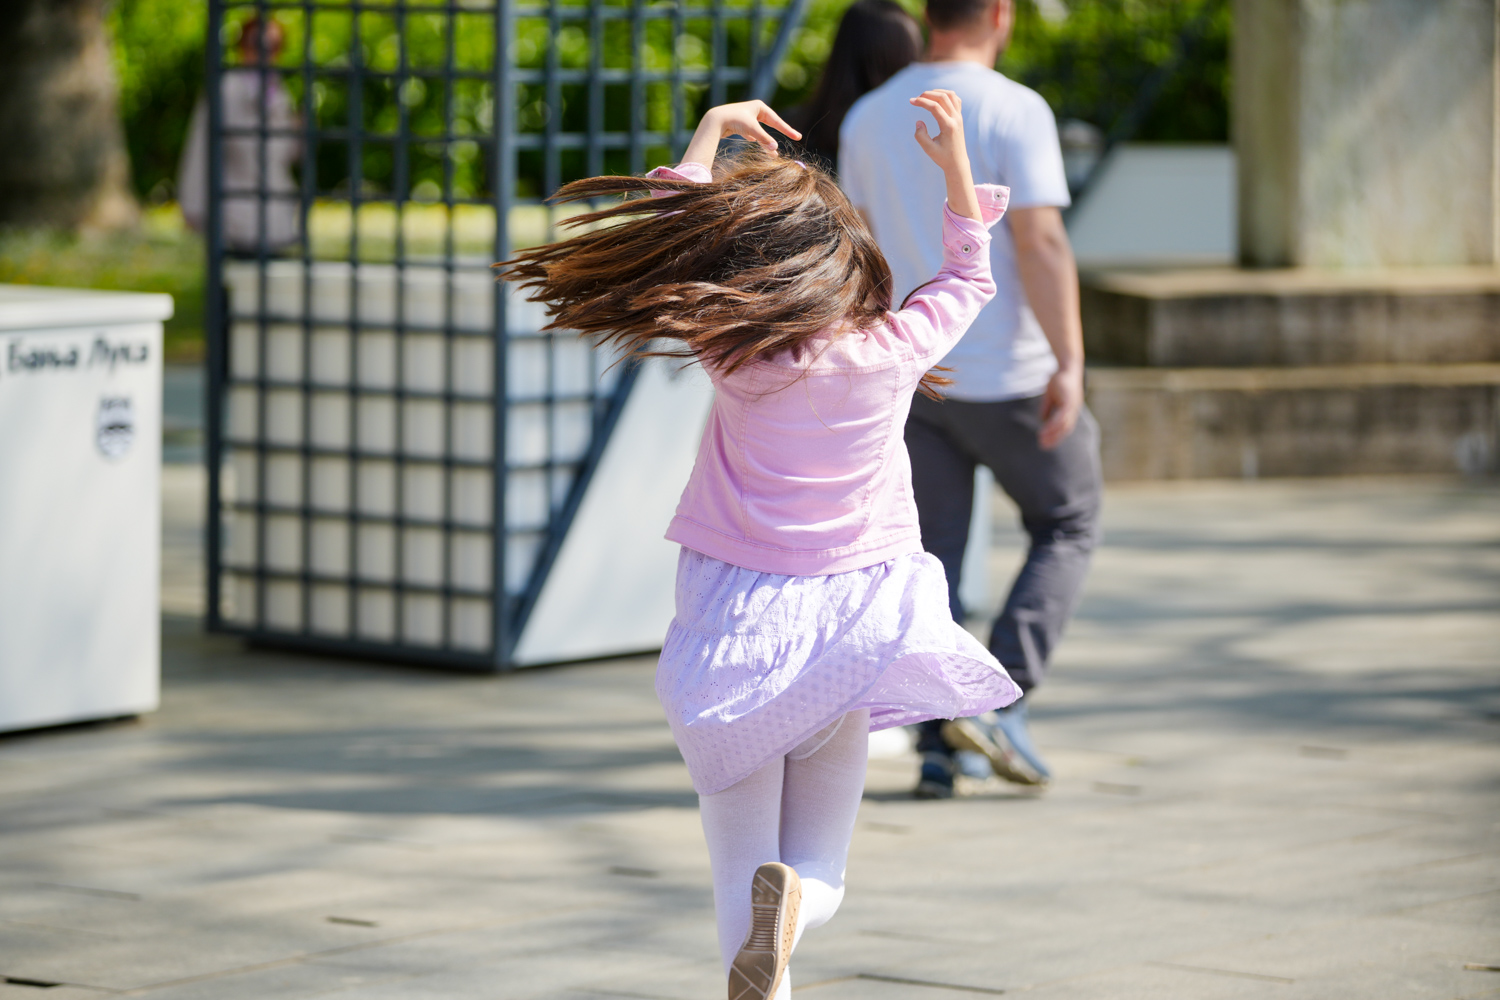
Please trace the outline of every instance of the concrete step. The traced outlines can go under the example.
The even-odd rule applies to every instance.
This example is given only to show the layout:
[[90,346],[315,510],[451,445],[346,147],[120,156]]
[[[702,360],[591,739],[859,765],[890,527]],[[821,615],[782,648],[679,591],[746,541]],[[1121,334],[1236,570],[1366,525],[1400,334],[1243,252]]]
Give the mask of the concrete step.
[[1089,368],[1087,401],[1101,424],[1104,471],[1108,480],[1133,480],[1441,473],[1490,474],[1500,472],[1500,363],[1444,365],[1355,365],[1294,368]]
[[1302,269],[1254,271],[1228,268],[1148,272],[1107,271],[1084,275],[1082,300],[1086,347],[1091,360],[1110,364],[1159,367],[1457,363],[1500,361],[1500,267],[1343,271]]

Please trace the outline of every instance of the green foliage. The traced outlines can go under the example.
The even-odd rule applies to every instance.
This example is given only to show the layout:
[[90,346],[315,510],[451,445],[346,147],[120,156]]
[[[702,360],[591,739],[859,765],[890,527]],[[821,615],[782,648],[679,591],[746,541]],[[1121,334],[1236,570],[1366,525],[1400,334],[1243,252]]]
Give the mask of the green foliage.
[[[493,169],[480,144],[463,138],[491,133],[495,98],[487,79],[456,80],[411,79],[399,91],[391,80],[366,79],[358,95],[351,94],[346,75],[356,31],[359,58],[370,70],[398,71],[404,35],[407,67],[433,70],[443,65],[449,40],[442,14],[413,11],[399,23],[395,15],[366,5],[357,11],[319,8],[310,19],[294,8],[277,11],[288,38],[279,63],[290,69],[310,63],[315,73],[310,103],[320,127],[348,127],[352,108],[359,107],[359,123],[370,135],[352,172],[348,143],[326,141],[314,152],[319,194],[346,194],[351,173],[359,173],[369,193],[391,192],[404,172],[407,191],[416,198],[438,199],[448,182],[459,199],[485,195]],[[1228,130],[1230,4],[1225,0],[1044,0],[1019,0],[1016,33],[999,69],[1042,92],[1060,118],[1080,118],[1107,129],[1127,110],[1150,73],[1172,59],[1177,39],[1202,11],[1210,10],[1207,28],[1156,102],[1136,138],[1151,141],[1227,141]],[[137,190],[151,201],[170,197],[192,107],[202,86],[206,0],[116,0],[111,12],[128,142]],[[813,0],[778,74],[777,106],[792,107],[809,97],[848,0]],[[519,85],[516,118],[521,133],[542,133],[555,118],[562,130],[581,130],[589,110],[585,85],[563,84],[554,109],[539,85]],[[454,14],[452,44],[458,69],[484,72],[494,61],[492,8],[477,6]],[[673,110],[666,84],[647,85],[641,114],[654,132],[692,126],[708,101],[704,86],[688,85],[686,107]],[[519,18],[514,54],[521,69],[539,69],[549,58],[549,27],[544,18]],[[565,21],[550,47],[562,69],[584,69],[592,63],[586,24]],[[675,51],[684,69],[707,68],[712,44],[712,22],[688,19]],[[645,30],[643,64],[663,70],[673,64],[672,22],[652,21]],[[633,107],[629,83],[611,82],[602,87],[604,128],[625,131]],[[599,61],[610,70],[630,67],[630,24],[609,20]],[[548,184],[539,152],[521,153],[520,193],[536,195]],[[731,64],[748,64],[748,25],[731,19],[726,34],[726,53]],[[564,150],[553,181],[582,176],[589,168],[583,150]],[[230,62],[245,10],[231,11],[221,43]],[[625,150],[606,151],[601,166],[608,172],[630,169]],[[673,152],[663,144],[646,150],[646,166],[665,162]],[[415,140],[403,153],[393,140],[404,118]],[[450,100],[454,141],[444,147],[445,116]],[[301,108],[306,97],[294,75],[288,86]],[[767,22],[762,44],[768,44],[775,24]],[[902,0],[916,14],[922,0]],[[606,0],[609,7],[628,6],[628,0]]]
[[[324,141],[314,153],[318,194],[346,195],[353,175],[369,195],[401,191],[418,199],[440,199],[448,184],[459,199],[486,195],[494,171],[480,143],[463,137],[491,135],[495,111],[491,80],[473,77],[448,81],[421,73],[444,68],[450,44],[456,69],[488,77],[494,62],[494,5],[475,5],[448,16],[411,7],[404,16],[375,7],[278,9],[274,15],[285,31],[285,47],[279,59],[290,93],[299,108],[309,108],[319,128],[338,130],[358,125],[368,137],[356,154],[345,141]],[[143,195],[170,196],[193,104],[203,83],[206,0],[117,0],[112,15],[126,127],[137,187]],[[547,18],[517,18],[514,58],[520,70],[540,69],[552,58],[564,69],[588,69],[594,58],[585,22],[565,21],[553,37]],[[589,96],[585,84],[564,83],[551,103],[541,86],[523,82],[517,86],[516,122],[520,133],[541,133],[552,124],[567,132],[586,128]],[[692,127],[707,104],[707,86],[686,83],[684,107],[673,109],[669,84],[647,83],[639,110],[648,129],[663,133]],[[687,18],[675,43],[677,65],[688,71],[709,68],[714,25],[708,18]],[[674,62],[673,22],[655,19],[645,24],[641,64],[648,70],[669,70]],[[631,68],[632,30],[629,20],[607,19],[598,60],[606,70]],[[635,106],[630,83],[612,81],[602,86],[602,122],[606,131],[626,132]],[[723,33],[727,64],[749,66],[750,24],[730,3]],[[522,152],[519,171],[520,194],[538,195],[550,180],[539,153]],[[227,66],[236,63],[235,44],[249,9],[228,12],[221,42]],[[564,150],[551,182],[583,176],[589,167],[583,150]],[[610,150],[600,166],[614,173],[631,169],[626,150]],[[673,153],[668,142],[645,150],[646,167],[667,161]],[[351,94],[350,64],[355,59],[372,73]],[[762,48],[769,45],[776,23],[768,18],[763,25]],[[403,82],[379,78],[379,74],[416,71]],[[743,98],[743,84],[727,88],[725,99]],[[630,0],[605,0],[606,8],[629,8]],[[304,93],[302,69],[310,69],[311,94]],[[395,141],[402,128],[415,140],[403,146]]]
[[[1130,107],[1143,83],[1158,68],[1173,58],[1178,38],[1203,10],[1210,11],[1205,30],[1158,98],[1135,138],[1144,141],[1228,141],[1230,3],[1226,0],[1049,0],[1017,0],[1017,22],[1011,43],[997,68],[1042,93],[1060,119],[1079,118],[1107,130]],[[777,104],[789,108],[809,98],[841,18],[851,0],[811,0],[804,23],[778,73]],[[909,11],[920,17],[922,0],[900,0]]]
[[136,193],[151,202],[160,202],[173,196],[176,175],[193,105],[201,89],[205,70],[204,39],[207,13],[205,0],[115,0],[109,10],[109,25],[113,37],[121,106]]
[[1109,130],[1130,107],[1142,86],[1154,72],[1174,58],[1179,37],[1204,13],[1203,31],[1158,97],[1134,138],[1140,141],[1228,141],[1230,81],[1228,59],[1231,13],[1229,0],[1066,0],[1065,18],[1045,18],[1042,7],[1056,9],[1062,0],[1041,6],[1034,0],[1020,0],[1014,39],[998,65],[1002,72],[1040,91],[1060,119],[1078,118]]

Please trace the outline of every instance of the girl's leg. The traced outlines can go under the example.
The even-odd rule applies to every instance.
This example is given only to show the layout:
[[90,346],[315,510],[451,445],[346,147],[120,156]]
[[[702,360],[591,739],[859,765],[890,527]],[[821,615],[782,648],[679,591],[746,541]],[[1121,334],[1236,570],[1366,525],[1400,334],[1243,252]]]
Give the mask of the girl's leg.
[[[765,862],[778,860],[795,868],[802,880],[802,900],[796,935],[827,922],[842,900],[847,854],[864,785],[868,740],[869,712],[851,713],[804,743],[785,758],[776,760],[724,791],[700,797],[700,813],[713,871],[715,909],[721,954],[726,974],[747,935],[751,919],[751,884],[756,869]],[[791,976],[784,974],[774,1000],[790,1000]]]
[[780,860],[779,833],[784,764],[780,757],[734,785],[714,794],[700,796],[700,813],[712,867],[718,937],[726,975],[749,930],[751,918],[751,882],[757,868],[764,863]]
[[802,896],[797,937],[807,928],[820,926],[831,918],[842,900],[849,847],[865,783],[868,748],[869,711],[847,713],[831,736],[821,733],[787,757],[781,794],[780,860],[796,869],[801,879]]

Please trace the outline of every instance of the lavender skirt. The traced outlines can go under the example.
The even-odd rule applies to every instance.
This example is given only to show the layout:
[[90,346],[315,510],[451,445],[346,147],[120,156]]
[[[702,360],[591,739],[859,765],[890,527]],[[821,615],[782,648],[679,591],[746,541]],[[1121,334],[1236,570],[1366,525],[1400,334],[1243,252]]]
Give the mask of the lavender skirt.
[[676,614],[667,634],[656,675],[656,688],[697,792],[704,795],[723,790],[789,751],[847,712],[869,708],[872,731],[931,719],[973,716],[1011,703],[1022,694],[996,659],[950,617],[945,575],[939,560],[927,553],[904,555],[870,567],[833,575],[799,576],[758,573],[682,548],[676,582]]

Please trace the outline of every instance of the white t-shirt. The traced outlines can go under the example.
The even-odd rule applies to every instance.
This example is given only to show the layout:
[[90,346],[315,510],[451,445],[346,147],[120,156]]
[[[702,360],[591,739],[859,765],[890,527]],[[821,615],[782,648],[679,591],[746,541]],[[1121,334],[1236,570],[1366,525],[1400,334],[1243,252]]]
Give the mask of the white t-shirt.
[[[913,289],[936,276],[942,261],[942,208],[946,195],[943,174],[913,139],[916,121],[924,119],[932,135],[938,131],[930,115],[909,104],[909,99],[929,89],[950,89],[961,97],[967,147],[976,183],[996,183],[1010,187],[1010,209],[1070,204],[1054,115],[1040,94],[972,61],[912,64],[854,104],[840,129],[839,180],[855,206],[864,212],[891,267],[895,283],[893,309]],[[1057,366],[1051,348],[1025,297],[1016,266],[1014,243],[1007,225],[996,226],[990,254],[997,294],[943,361],[954,383],[943,394],[968,401],[995,401],[1041,395]]]

